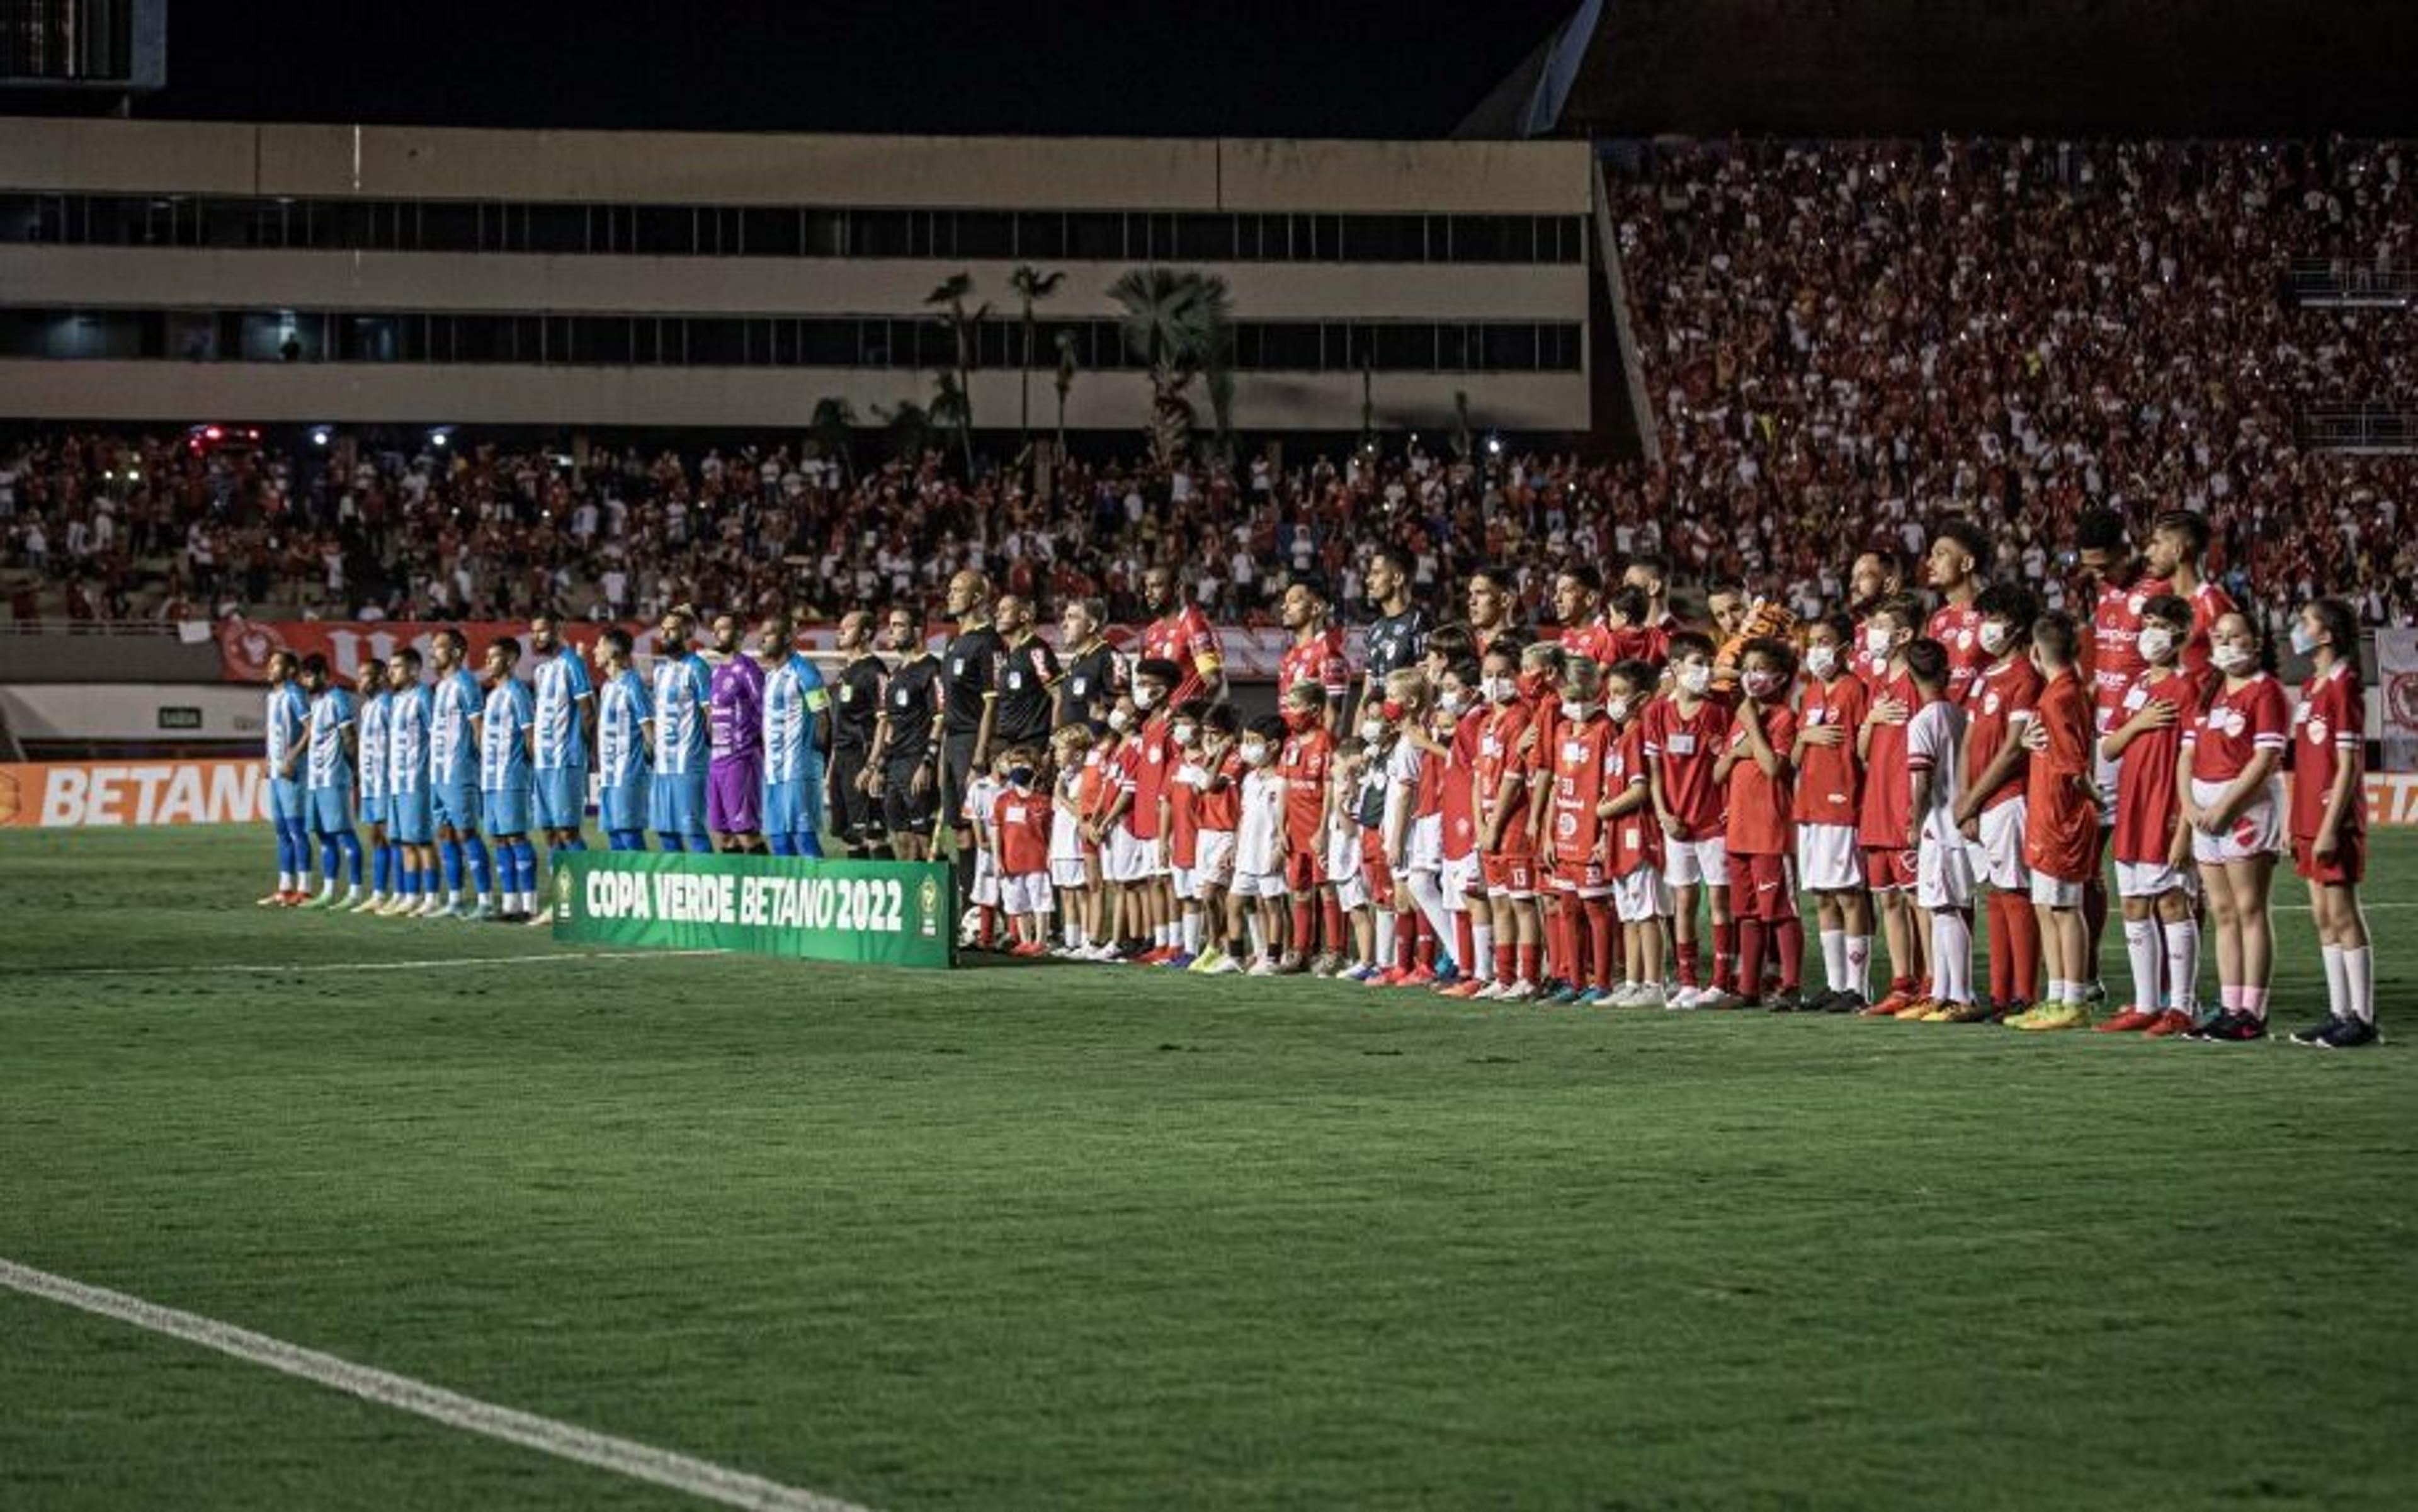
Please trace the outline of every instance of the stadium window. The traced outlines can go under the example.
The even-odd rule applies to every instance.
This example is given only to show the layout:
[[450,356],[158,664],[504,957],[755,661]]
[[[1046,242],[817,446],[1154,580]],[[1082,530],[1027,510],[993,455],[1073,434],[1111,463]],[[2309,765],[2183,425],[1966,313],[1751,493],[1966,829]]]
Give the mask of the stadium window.
[[1529,324],[1497,323],[1482,327],[1483,370],[1497,372],[1534,372],[1538,365],[1537,328]]
[[1342,219],[1343,260],[1354,262],[1420,262],[1427,259],[1425,218],[1417,215],[1359,215]]
[[582,205],[535,204],[525,207],[526,244],[521,250],[532,252],[559,254],[584,252],[587,246],[586,206]]
[[[1011,315],[1004,318],[995,316],[981,323],[976,328],[976,366],[982,368],[1014,368],[1019,365],[1021,358],[1021,325],[1017,317]],[[1036,334],[1035,362],[1041,359]]]
[[877,369],[889,368],[892,364],[894,329],[899,323],[879,318],[868,318],[857,322],[856,354],[849,366]]
[[478,206],[474,202],[455,201],[432,201],[421,204],[419,250],[448,252],[475,252],[479,244]]
[[971,259],[1007,260],[1016,256],[1016,217],[1006,212],[959,211],[954,217],[956,224],[956,256]]
[[586,365],[628,365],[632,355],[631,322],[626,316],[582,316],[572,319],[571,361]]
[[884,210],[861,210],[850,212],[848,255],[858,257],[901,257],[909,254],[909,217],[907,212]]
[[1568,323],[1552,323],[1540,327],[1540,368],[1545,371],[1571,372],[1580,370],[1579,326]]
[[1015,255],[1021,259],[1061,258],[1067,254],[1066,215],[1059,211],[1025,211],[1015,215]]
[[727,317],[690,317],[685,320],[688,363],[699,366],[741,366],[746,361],[746,320]]
[[858,344],[858,322],[852,317],[810,318],[800,321],[800,360],[804,366],[844,368],[858,365],[862,354]]
[[741,243],[738,251],[747,256],[794,257],[800,255],[803,245],[802,238],[802,213],[794,208],[751,207],[741,211]]
[[1380,370],[1401,372],[1429,372],[1436,369],[1436,328],[1429,322],[1388,322],[1373,326],[1373,345],[1376,365]]
[[834,257],[849,255],[849,218],[844,210],[808,209],[803,212],[802,246],[804,256]]
[[956,367],[956,351],[954,338],[937,320],[924,319],[912,322],[913,366],[937,372]]
[[1312,371],[1319,367],[1320,346],[1320,328],[1312,322],[1270,322],[1257,325],[1261,349],[1258,366],[1264,370]]
[[736,206],[705,206],[696,211],[696,252],[702,255],[735,256],[741,253],[742,211]]
[[1069,257],[1078,260],[1113,261],[1124,259],[1128,256],[1124,215],[1113,212],[1079,212],[1066,215]]
[[1230,261],[1234,257],[1237,244],[1236,217],[1224,214],[1186,214],[1175,217],[1175,257],[1191,260]]
[[403,359],[396,317],[372,314],[344,314],[338,317],[335,359],[340,361],[390,363]]
[[1447,373],[1466,372],[1471,370],[1474,344],[1471,341],[1469,328],[1462,323],[1449,322],[1437,326],[1437,371]]
[[24,194],[0,194],[0,244],[23,244],[42,241],[43,201],[57,197]]
[[696,213],[688,206],[646,206],[638,207],[635,219],[635,252],[648,255],[689,255],[697,250]]

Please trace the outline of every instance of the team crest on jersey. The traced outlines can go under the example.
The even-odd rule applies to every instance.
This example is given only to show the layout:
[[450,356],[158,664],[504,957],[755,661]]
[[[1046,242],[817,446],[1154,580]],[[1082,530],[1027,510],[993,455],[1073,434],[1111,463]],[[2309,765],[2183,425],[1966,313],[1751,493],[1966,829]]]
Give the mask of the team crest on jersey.
[[1997,716],[2000,708],[2000,696],[1996,691],[1985,694],[1983,704],[1984,715]]
[[1562,759],[1566,762],[1576,762],[1584,756],[1584,745],[1578,741],[1565,741],[1562,748]]
[[2137,592],[2131,595],[2128,600],[2128,611],[2136,616],[2142,613],[2145,607],[2147,596]]
[[952,676],[961,676],[965,669],[965,658],[957,657],[951,660],[950,667]]
[[2246,721],[2241,710],[2229,707],[2223,707],[2211,711],[2209,717],[2210,723],[2227,737],[2239,737],[2246,727]]
[[2327,742],[2331,729],[2323,718],[2311,717],[2307,719],[2307,727],[2308,737],[2313,743],[2321,745]]
[[1557,835],[1563,838],[1574,838],[1578,831],[1578,821],[1576,816],[1567,813],[1557,815],[1555,822]]
[[1959,632],[1957,638],[1957,644],[1960,649],[1971,649],[1975,640],[1975,634],[1969,627]]

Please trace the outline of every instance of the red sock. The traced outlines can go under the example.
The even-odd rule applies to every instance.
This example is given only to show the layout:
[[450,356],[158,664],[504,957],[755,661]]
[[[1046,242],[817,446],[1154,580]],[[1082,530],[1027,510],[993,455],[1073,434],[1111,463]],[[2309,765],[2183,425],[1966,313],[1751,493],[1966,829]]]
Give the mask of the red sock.
[[1597,989],[1609,991],[1618,985],[1615,977],[1615,924],[1611,900],[1607,898],[1597,898],[1584,901],[1587,928],[1593,959],[1591,984]]
[[1804,939],[1801,916],[1792,908],[1773,927],[1776,933],[1782,990],[1798,990],[1802,986]]
[[1315,905],[1307,898],[1293,902],[1291,910],[1293,937],[1289,946],[1293,955],[1307,955],[1312,942],[1311,932]]
[[1751,996],[1760,993],[1760,983],[1751,976],[1738,971],[1737,921],[1713,924],[1713,982],[1718,990]]
[[1521,982],[1535,983],[1538,978],[1540,948],[1535,943],[1517,944],[1512,952],[1506,953],[1507,957],[1516,959],[1516,970],[1507,970],[1500,974],[1507,986]]
[[1432,928],[1427,923],[1423,914],[1415,915],[1416,932],[1416,954],[1417,966],[1424,970],[1432,970],[1437,955],[1438,942]]
[[1324,931],[1323,944],[1329,953],[1348,953],[1346,923],[1343,910],[1335,894],[1327,893],[1322,894],[1322,921]]
[[993,944],[996,921],[996,909],[988,905],[979,908],[978,937],[982,948],[988,949]]
[[2012,944],[2011,997],[2028,1001],[2036,1000],[2039,991],[2042,942],[2038,915],[2023,895],[2015,894],[2009,897],[2008,911],[2010,918],[2009,937]]
[[1476,954],[1472,916],[1464,910],[1451,915],[1454,923],[1455,935],[1454,964],[1464,977],[1473,974]]
[[1986,895],[1987,955],[1989,970],[1989,996],[1994,1002],[2004,1002],[2012,999],[2013,961],[2007,906],[2009,894],[1994,891]]
[[1576,981],[1577,967],[1574,960],[1580,925],[1578,899],[1566,898],[1554,913],[1554,959],[1549,963],[1549,975],[1567,984]]
[[1696,987],[1699,983],[1699,957],[1696,940],[1691,939],[1677,943],[1676,950],[1676,969],[1679,983],[1684,987]]
[[1416,927],[1415,912],[1397,913],[1395,924],[1396,948],[1396,970],[1407,973],[1416,963]]
[[1735,921],[1732,925],[1716,927],[1732,929],[1739,943],[1737,982],[1745,996],[1759,996],[1765,953],[1766,926],[1761,919]]

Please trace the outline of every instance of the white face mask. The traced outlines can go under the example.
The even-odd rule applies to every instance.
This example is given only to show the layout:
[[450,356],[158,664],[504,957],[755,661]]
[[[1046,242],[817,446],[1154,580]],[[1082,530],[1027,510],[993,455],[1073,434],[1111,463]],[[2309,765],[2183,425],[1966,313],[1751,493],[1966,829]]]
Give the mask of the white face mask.
[[1701,662],[1691,662],[1680,665],[1676,670],[1676,680],[1679,688],[1691,695],[1701,696],[1709,687],[1711,680],[1711,668]]
[[1466,692],[1462,690],[1451,690],[1442,695],[1439,701],[1439,706],[1446,714],[1458,716],[1467,708],[1468,699]]
[[1108,717],[1108,724],[1111,729],[1121,733],[1129,729],[1131,725],[1131,716],[1122,708],[1110,711]]
[[1759,669],[1743,673],[1741,683],[1744,690],[1750,696],[1760,698],[1768,697],[1779,687],[1779,680],[1777,675],[1768,670]]
[[1592,706],[1584,702],[1565,698],[1561,703],[1561,711],[1566,719],[1573,721],[1584,721],[1592,710]]
[[1364,741],[1372,742],[1383,739],[1386,733],[1388,726],[1382,718],[1369,718],[1362,721],[1359,727],[1360,733]]
[[1835,673],[1837,666],[1837,653],[1834,646],[1825,643],[1809,647],[1805,658],[1807,669],[1815,677],[1828,680]]
[[1628,699],[1616,699],[1608,702],[1605,707],[1605,712],[1614,723],[1624,723],[1629,717],[1631,706]]
[[1268,751],[1265,743],[1254,741],[1240,746],[1240,755],[1247,765],[1260,766],[1264,764],[1268,756]]
[[2175,640],[2173,633],[2163,625],[2148,625],[2140,631],[2137,639],[2137,648],[2144,660],[2151,664],[2163,663],[2174,649]]
[[1138,685],[1133,692],[1133,699],[1138,708],[1147,710],[1153,707],[1157,701],[1159,695],[1155,688],[1146,685]]
[[1499,704],[1512,702],[1517,696],[1517,681],[1511,678],[1496,677],[1485,680],[1484,695],[1491,702]]
[[2232,643],[2213,647],[2211,654],[2214,664],[2227,674],[2238,675],[2249,672],[2257,666],[2257,655],[2254,649]]
[[1979,641],[1984,651],[1994,656],[2002,654],[2008,648],[2011,638],[2008,627],[2002,621],[1985,620],[1979,631]]
[[1188,745],[1192,743],[1198,732],[1196,726],[1188,724],[1173,725],[1171,733],[1178,745]]
[[1864,642],[1867,652],[1874,660],[1883,660],[1890,654],[1894,644],[1894,633],[1888,628],[1876,626],[1866,629]]

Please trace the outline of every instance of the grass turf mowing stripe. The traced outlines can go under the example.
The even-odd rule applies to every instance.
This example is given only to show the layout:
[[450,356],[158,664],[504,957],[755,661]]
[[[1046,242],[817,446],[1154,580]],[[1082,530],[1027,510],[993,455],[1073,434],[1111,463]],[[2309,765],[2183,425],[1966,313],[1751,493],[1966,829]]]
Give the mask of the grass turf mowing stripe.
[[693,1458],[475,1398],[232,1325],[0,1259],[0,1286],[179,1339],[341,1392],[459,1428],[667,1488],[719,1504],[763,1512],[865,1512],[857,1505]]
[[443,970],[470,966],[539,964],[575,961],[672,958],[728,955],[718,948],[604,952],[575,951],[501,956],[474,956],[408,961],[312,963],[272,965],[234,963],[184,967],[66,967],[32,969],[48,974],[95,976],[188,975],[220,973],[244,973],[280,976],[311,973]]

